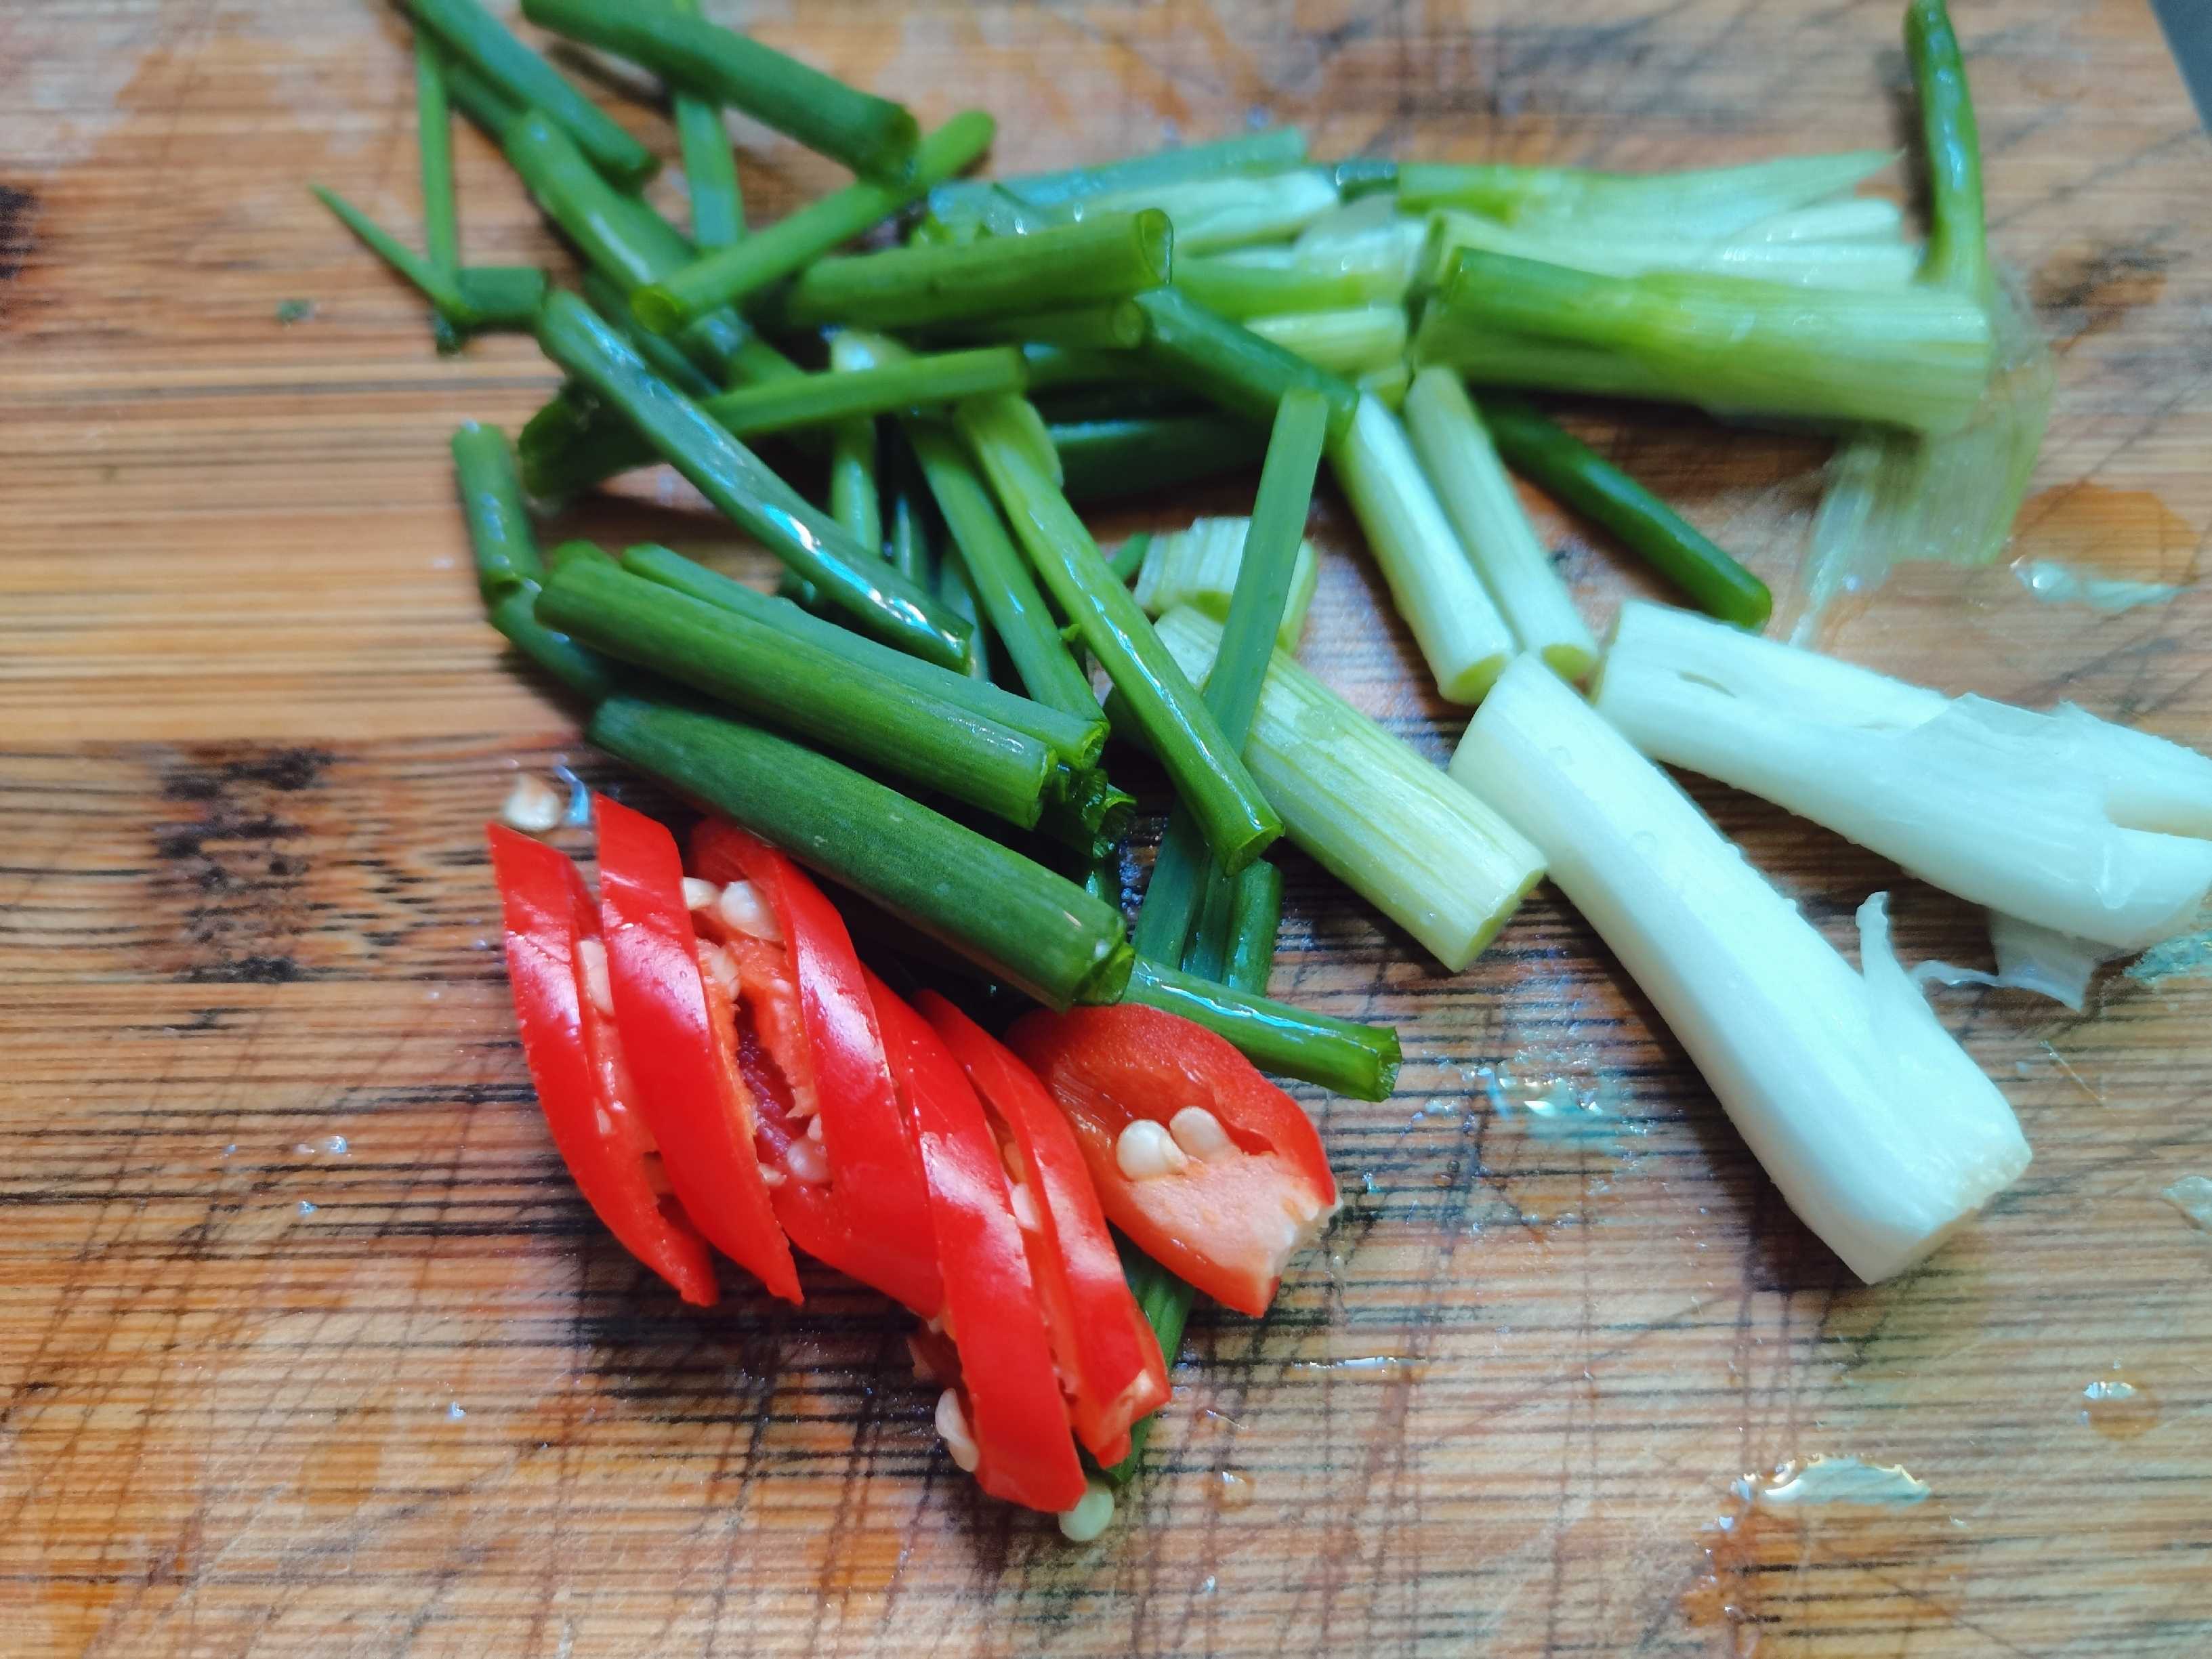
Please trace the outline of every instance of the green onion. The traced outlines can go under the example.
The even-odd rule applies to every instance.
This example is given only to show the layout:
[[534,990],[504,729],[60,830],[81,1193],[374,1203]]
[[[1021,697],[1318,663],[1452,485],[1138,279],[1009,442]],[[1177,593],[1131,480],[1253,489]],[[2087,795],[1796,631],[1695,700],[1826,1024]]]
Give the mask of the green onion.
[[[1190,1285],[1118,1235],[1115,1236],[1131,1291],[1140,1313],[1153,1330],[1170,1374],[1174,1372],[1195,1292]],[[1132,1425],[1130,1449],[1124,1458],[1103,1473],[1115,1485],[1124,1485],[1137,1474],[1158,1414],[1157,1411]]]
[[1041,343],[1086,351],[1130,350],[1141,344],[1148,328],[1144,313],[1133,302],[1122,300],[1094,306],[966,319],[958,323],[959,331],[970,337]]
[[1138,296],[1152,328],[1142,354],[1169,379],[1255,423],[1272,422],[1283,394],[1296,386],[1318,391],[1330,401],[1332,438],[1347,430],[1358,409],[1358,392],[1335,375],[1314,366],[1247,328],[1218,317],[1176,289],[1161,289]]
[[1031,462],[1020,426],[986,399],[961,404],[957,417],[962,433],[991,483],[1042,580],[1125,698],[1225,870],[1239,870],[1279,835],[1281,830],[1212,715],[1159,643],[1134,599],[1113,576],[1081,520],[1049,477]]
[[[1176,147],[1097,165],[991,181],[992,186],[1032,205],[1048,206],[1129,190],[1237,175],[1261,175],[1297,166],[1305,159],[1306,140],[1301,129],[1286,126],[1201,144]],[[977,192],[976,185],[946,185],[931,193],[932,214]]]
[[1400,362],[1407,344],[1407,316],[1402,306],[1395,302],[1335,311],[1285,313],[1250,319],[1244,325],[1261,337],[1331,373],[1356,377]]
[[457,482],[474,552],[479,589],[492,623],[520,651],[586,700],[595,703],[617,688],[623,671],[605,657],[536,620],[535,609],[545,570],[526,509],[511,450],[499,428],[469,422],[458,428],[450,442]]
[[[991,392],[1019,390],[1024,380],[1023,359],[1012,348],[994,347],[910,358],[845,373],[804,374],[697,398],[700,409],[741,440],[799,428],[821,427]],[[629,423],[605,409],[580,412],[565,392],[534,416],[520,438],[526,478],[534,494],[548,495],[576,489],[629,468],[653,463],[658,455]]]
[[[654,372],[686,395],[699,399],[711,398],[721,387],[672,341],[651,332],[637,322],[623,289],[596,269],[586,269],[581,276],[581,289],[587,301],[635,349]],[[521,440],[526,466],[531,446],[531,428],[538,422],[535,416],[524,430]],[[574,410],[578,423],[590,418],[587,410]],[[558,404],[569,395],[565,388],[552,402]],[[532,482],[532,493],[549,493]]]
[[1330,171],[1340,194],[1348,203],[1382,191],[1395,191],[1399,181],[1401,163],[1386,158],[1351,158],[1336,163]]
[[726,248],[709,251],[693,262],[654,280],[633,297],[640,319],[657,331],[671,333],[696,316],[746,299],[863,233],[922,196],[932,184],[952,177],[975,161],[990,144],[995,126],[989,115],[966,110],[923,139],[910,180],[894,185],[865,179],[824,197]]
[[1245,421],[1202,415],[1100,420],[1050,425],[1048,431],[1063,469],[1063,492],[1073,501],[1093,502],[1159,490],[1182,483],[1256,464],[1266,451],[1266,434]]
[[[1140,605],[1154,618],[1182,604],[1194,605],[1218,621],[1225,619],[1242,568],[1250,519],[1203,517],[1183,529],[1146,537],[1134,593]],[[1299,541],[1275,641],[1283,649],[1294,651],[1318,582],[1318,559],[1310,542]],[[1118,574],[1121,554],[1115,558]]]
[[1538,651],[1553,670],[1570,680],[1583,678],[1597,662],[1598,647],[1529,521],[1480,416],[1457,377],[1441,367],[1430,367],[1416,377],[1406,400],[1404,415],[1411,441],[1471,561],[1523,651]]
[[[734,152],[719,102],[678,88],[671,96],[684,167],[690,212],[691,240],[702,249],[731,245],[744,234],[742,198]],[[673,9],[689,16],[699,16],[699,0],[668,0]]]
[[1186,257],[1178,260],[1173,284],[1218,315],[1231,320],[1310,312],[1331,312],[1401,301],[1407,287],[1400,272],[1386,263],[1344,264],[1302,261],[1291,251],[1269,249],[1242,256]]
[[1257,860],[1235,878],[1229,915],[1229,934],[1222,977],[1231,988],[1255,994],[1266,994],[1276,951],[1283,896],[1283,879],[1279,867],[1270,860]]
[[[927,515],[927,487],[908,443],[898,442],[893,450],[886,494],[890,505],[885,551],[892,565],[909,580],[924,584],[933,581],[933,564]],[[973,624],[976,616],[972,608],[955,612]],[[974,635],[971,631],[971,673],[974,670]]]
[[1971,416],[1989,379],[1993,354],[1990,322],[1978,303],[1921,288],[1880,293],[1819,289],[1698,273],[1652,272],[1632,277],[1607,276],[1474,250],[1462,250],[1439,298],[1446,311],[1481,328],[1616,349],[1652,372],[1680,400],[1716,408],[1818,419],[1868,422],[1928,431],[1954,430]]
[[1765,584],[1642,486],[1517,398],[1493,395],[1485,398],[1484,410],[1491,435],[1507,465],[1559,501],[1607,528],[1627,548],[1710,615],[1754,632],[1763,626],[1771,610],[1771,595]]
[[1725,168],[1643,174],[1607,173],[1578,169],[1487,164],[1401,163],[1396,179],[1400,206],[1414,213],[1437,207],[1463,207],[1510,224],[1545,224],[1576,221],[1607,224],[1619,232],[1638,224],[1664,229],[1683,238],[1728,236],[1776,213],[1810,204],[1853,186],[1892,161],[1892,152],[1873,149],[1774,160]]
[[1929,560],[1976,567],[1993,561],[2007,544],[2046,429],[2056,380],[2052,355],[2032,314],[2009,285],[1995,280],[1987,257],[1977,125],[1959,46],[1941,0],[1915,0],[1905,19],[1907,52],[1919,97],[1929,173],[1932,234],[1919,283],[1930,291],[1953,293],[1986,309],[1996,344],[1995,372],[1971,418],[1960,429],[1940,436],[1868,431],[1839,450],[1815,520],[1801,580],[1808,601],[1791,635],[1796,643],[1809,640],[1826,604],[1841,592],[1869,590],[1900,560]]
[[1502,332],[1472,325],[1437,304],[1430,304],[1413,338],[1410,356],[1415,365],[1443,364],[1478,385],[1511,386],[1658,401],[1676,400],[1680,394],[1671,380],[1623,353],[1606,348]]
[[639,356],[574,295],[557,292],[550,296],[538,322],[540,343],[549,356],[617,410],[713,503],[867,632],[927,659],[955,668],[965,663],[965,629],[923,593],[805,501],[699,407],[652,374]]
[[744,111],[763,124],[870,178],[901,182],[912,172],[918,131],[913,115],[899,104],[864,93],[805,64],[732,31],[659,5],[641,5],[629,0],[523,0],[524,15],[533,22],[636,62],[678,86]]
[[658,160],[474,0],[407,0],[413,15],[511,105],[540,111],[574,138],[595,167],[618,184],[634,188],[653,176],[659,167]]
[[[1405,744],[1384,732],[1279,651],[1269,667],[1245,756],[1297,845],[1413,935],[1450,971],[1462,971],[1510,916],[1545,872],[1537,852],[1499,817]],[[1221,626],[1187,607],[1162,618],[1158,635],[1188,673],[1205,676],[1218,647]]]
[[1703,271],[1823,288],[1895,289],[1911,281],[1917,261],[1916,252],[1899,239],[1823,241],[1761,236],[1756,225],[1739,239],[1699,241],[1655,227],[1642,234],[1626,234],[1606,222],[1523,230],[1471,213],[1442,210],[1432,216],[1419,262],[1426,282],[1432,286],[1446,277],[1454,255],[1463,247],[1522,258],[1595,273],[1629,276],[1664,270]]
[[[1200,882],[1200,901],[1195,919],[1182,955],[1183,971],[1195,978],[1218,981],[1224,978],[1231,911],[1235,885],[1243,877],[1229,878],[1209,867],[1204,872]],[[1144,955],[1142,939],[1134,939],[1140,956]],[[1140,914],[1139,933],[1142,932]]]
[[938,556],[935,590],[941,605],[969,624],[971,630],[968,676],[981,684],[993,684],[1000,646],[981,607],[965,561],[957,543],[945,546]]
[[860,893],[983,967],[984,971],[1049,1006],[1118,1000],[1127,985],[1133,958],[1119,914],[1074,884],[1000,845],[823,756],[753,726],[678,706],[619,695],[601,704],[590,726],[592,740],[782,848],[818,872]]
[[559,562],[537,603],[539,620],[612,657],[651,670],[729,705],[747,718],[909,782],[963,801],[1026,830],[1037,823],[1053,758],[1036,738],[974,716],[964,695],[958,702],[931,696],[901,679],[864,667],[850,655],[808,641],[795,629],[769,625],[632,574],[603,555]]
[[1474,703],[1503,670],[1515,650],[1512,634],[1475,571],[1419,464],[1398,421],[1376,398],[1363,397],[1353,427],[1331,447],[1331,463],[1388,583],[1396,608],[1411,629],[1443,696],[1455,702]]
[[1108,216],[1022,237],[989,239],[971,244],[920,246],[818,261],[799,276],[780,301],[780,316],[794,327],[838,321],[893,329],[1122,299],[1168,280],[1175,235],[1165,215],[1148,211]]
[[452,270],[442,270],[404,245],[352,204],[322,185],[310,186],[318,199],[367,247],[428,298],[445,321],[457,328],[528,327],[547,289],[544,273],[532,267],[483,267]]
[[626,550],[621,560],[624,570],[765,626],[782,629],[811,647],[836,653],[857,666],[943,701],[959,702],[977,719],[1025,733],[1046,745],[1060,763],[1077,769],[1096,767],[1106,734],[1104,719],[1093,704],[1087,716],[1058,709],[913,657],[813,616],[782,599],[773,599],[657,544],[642,544]]
[[1090,681],[1074,659],[1030,572],[1012,540],[1000,509],[957,437],[935,422],[912,421],[906,428],[940,513],[993,629],[1030,698],[1089,720],[1102,718]]
[[1386,1100],[1392,1091],[1401,1060],[1401,1044],[1395,1030],[1316,1014],[1138,957],[1123,1000],[1162,1009],[1207,1028],[1233,1043],[1260,1069],[1319,1085],[1336,1093],[1366,1101]]
[[1166,213],[1174,222],[1178,246],[1189,254],[1215,253],[1257,243],[1286,240],[1340,204],[1334,184],[1321,172],[1302,169],[1262,177],[1223,178],[1144,185],[1091,196],[1062,211],[1080,218],[1115,212],[1156,210]]
[[1134,386],[1141,379],[1144,366],[1137,357],[1116,351],[1066,348],[1054,343],[1024,343],[1022,348],[1032,390],[1085,386]]
[[1152,533],[1140,532],[1130,537],[1108,557],[1108,562],[1115,577],[1126,585],[1136,580],[1142,571],[1153,539]]
[[[611,188],[591,167],[565,132],[532,111],[511,120],[501,131],[502,149],[542,211],[578,248],[590,265],[628,295],[687,263],[694,255],[690,241],[643,199]],[[725,307],[702,315],[676,338],[689,356],[717,379],[761,380],[796,370],[780,353],[759,340],[745,320]]]
[[[458,280],[459,268],[458,218],[451,151],[450,115],[441,58],[428,31],[418,29],[414,35],[413,50],[426,258],[430,266]],[[441,313],[434,318],[434,334],[441,353],[459,349],[459,335]]]
[[[1274,422],[1252,520],[1241,539],[1240,558],[1217,663],[1201,696],[1233,755],[1245,749],[1268,665],[1297,579],[1296,571],[1327,425],[1328,405],[1318,393],[1298,390],[1286,394]],[[1182,961],[1200,896],[1208,884],[1211,838],[1203,836],[1195,804],[1186,797],[1178,800],[1162,841],[1136,928],[1135,948],[1152,960],[1172,963]],[[1215,878],[1235,874],[1237,866],[1222,859],[1212,867]]]
[[[832,428],[828,495],[830,514],[865,548],[881,550],[884,531],[877,477],[878,432],[874,416],[862,415],[839,419]],[[873,359],[858,352],[847,336],[840,332],[830,342],[830,364],[833,377],[848,374]]]

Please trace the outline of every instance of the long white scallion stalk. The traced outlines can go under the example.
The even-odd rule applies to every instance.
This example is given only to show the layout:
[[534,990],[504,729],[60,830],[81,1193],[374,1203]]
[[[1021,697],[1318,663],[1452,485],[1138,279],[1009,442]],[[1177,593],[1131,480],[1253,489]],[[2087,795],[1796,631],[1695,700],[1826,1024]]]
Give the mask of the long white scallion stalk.
[[1881,291],[1901,289],[1911,283],[1919,263],[1919,251],[1900,240],[1763,239],[1753,236],[1702,242],[1674,235],[1646,235],[1640,226],[1621,231],[1599,222],[1521,229],[1463,210],[1443,210],[1432,214],[1421,260],[1421,278],[1431,285],[1442,283],[1457,251],[1470,248],[1600,274],[1630,277],[1656,270],[1696,271],[1818,288]]
[[1331,464],[1364,531],[1400,612],[1414,635],[1442,696],[1462,704],[1477,702],[1514,652],[1512,633],[1474,568],[1419,465],[1396,417],[1372,394],[1363,396],[1352,427],[1330,449]]
[[1918,1262],[2027,1168],[2030,1151],[2005,1098],[1943,1028],[1891,951],[1883,895],[1870,897],[1859,911],[1861,969],[1855,971],[1670,781],[1534,656],[1516,659],[1478,711],[1451,764],[1452,775],[1481,793],[1543,852],[1553,878],[1650,998],[1793,1210],[1866,1282],[1887,1279]]
[[1402,209],[1417,211],[1441,206],[1464,208],[1516,225],[1607,222],[1619,230],[1638,222],[1683,237],[1725,238],[1779,213],[1811,205],[1856,185],[1893,159],[1890,151],[1866,150],[1778,159],[1736,167],[1642,174],[1605,173],[1571,168],[1498,165],[1408,164],[1400,168],[1398,194]]
[[1643,752],[1758,794],[1887,856],[1919,878],[2001,914],[2119,951],[2134,951],[2186,928],[2212,886],[2212,758],[2065,706],[2045,714],[1973,696],[1954,698],[1668,607],[1638,602],[1624,605],[1595,695],[1597,710]]
[[1508,621],[1522,651],[1537,651],[1555,671],[1570,679],[1581,679],[1596,662],[1597,645],[1522,507],[1519,496],[1459,376],[1433,366],[1416,374],[1406,398],[1403,414],[1413,448],[1488,591]]
[[[1271,662],[1244,754],[1245,762],[1295,844],[1413,935],[1450,971],[1462,970],[1504,923],[1544,873],[1541,857],[1499,814],[1401,741],[1389,734],[1279,650]],[[1221,637],[1221,625],[1193,607],[1171,610],[1158,623],[1158,637],[1194,682],[1209,672]]]
[[1341,375],[1356,377],[1389,367],[1403,358],[1408,337],[1407,314],[1403,306],[1395,303],[1311,312],[1301,312],[1249,318],[1245,327],[1314,364]]

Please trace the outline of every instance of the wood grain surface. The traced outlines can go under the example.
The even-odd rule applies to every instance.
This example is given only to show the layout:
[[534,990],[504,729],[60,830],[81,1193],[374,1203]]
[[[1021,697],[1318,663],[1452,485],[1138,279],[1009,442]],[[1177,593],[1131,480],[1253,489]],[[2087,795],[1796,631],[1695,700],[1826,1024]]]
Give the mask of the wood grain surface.
[[[479,620],[443,446],[462,417],[517,422],[556,380],[526,340],[434,356],[419,307],[313,204],[318,179],[413,234],[415,161],[404,26],[374,0],[0,0],[0,1650],[13,1655],[1454,1654],[2198,1655],[2212,1646],[2212,1247],[2159,1194],[2212,1161],[2203,1099],[2212,979],[2107,973],[2085,1018],[2009,993],[1945,993],[1942,1012],[2020,1108],[2037,1161],[1980,1225],[1904,1283],[1863,1290],[1786,1214],[1668,1037],[1585,927],[1547,891],[1468,974],[1449,978],[1296,857],[1278,994],[1400,1024],[1409,1058],[1398,1097],[1377,1106],[1315,1099],[1349,1202],[1266,1321],[1199,1315],[1152,1472],[1113,1532],[1088,1547],[971,1492],[939,1454],[896,1317],[820,1274],[798,1311],[738,1287],[709,1315],[678,1308],[585,1214],[536,1117],[512,1032],[479,829],[519,767],[618,783]],[[764,37],[940,118],[970,101],[1000,115],[1000,167],[1045,167],[1279,119],[1308,124],[1318,150],[1662,167],[1898,141],[1907,132],[1896,0],[1551,0],[1551,3],[785,2],[742,9]],[[2142,0],[1957,0],[1986,136],[1994,234],[2060,345],[2061,392],[2021,546],[2124,577],[2191,580],[2212,520],[2212,155]],[[2212,747],[2211,596],[2113,614],[2039,602],[2002,570],[1907,574],[1829,629],[1832,649],[1954,689],[2088,708]],[[1662,412],[1589,410],[1584,428],[1780,586],[1795,563],[1823,448]],[[1339,501],[1324,491],[1315,532],[1331,554],[1305,656],[1346,694],[1440,759],[1459,722],[1432,701]],[[1708,789],[1699,798],[1834,939],[1869,890],[1895,888],[1906,949],[1979,960],[1967,909],[1760,802]],[[1931,1493],[1910,1508],[1755,1508],[1734,1483],[1817,1455],[1908,1466]],[[567,265],[495,154],[458,137],[467,256]],[[572,516],[580,533],[655,537],[758,570],[689,493],[649,475]],[[739,123],[750,210],[772,216],[837,180],[835,169]],[[1630,586],[1610,549],[1538,506],[1594,622]],[[1242,506],[1249,479],[1109,516],[1101,532]],[[1562,1080],[1591,1109],[1547,1119],[1524,1101]],[[626,102],[623,118],[672,153],[663,116]]]

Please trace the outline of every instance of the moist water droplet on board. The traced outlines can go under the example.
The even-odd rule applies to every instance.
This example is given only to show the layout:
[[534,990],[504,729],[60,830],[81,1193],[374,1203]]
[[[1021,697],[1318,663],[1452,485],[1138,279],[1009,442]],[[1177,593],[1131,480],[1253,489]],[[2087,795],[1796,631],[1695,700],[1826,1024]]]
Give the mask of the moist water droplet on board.
[[2212,1233],[2212,1179],[2200,1175],[2190,1175],[2163,1189],[2161,1196],[2180,1212],[2191,1224],[2203,1231]]
[[2147,1383],[2123,1376],[2116,1364],[2112,1374],[2092,1380],[2082,1390],[2077,1420],[2110,1439],[2133,1439],[2156,1426],[2160,1416],[2157,1395]]
[[1930,1488],[1901,1465],[1870,1464],[1853,1456],[1814,1456],[1779,1465],[1768,1478],[1744,1476],[1733,1487],[1738,1495],[1763,1508],[1781,1509],[1828,1504],[1844,1504],[1865,1507],[1893,1507],[1921,1504],[1930,1496]]

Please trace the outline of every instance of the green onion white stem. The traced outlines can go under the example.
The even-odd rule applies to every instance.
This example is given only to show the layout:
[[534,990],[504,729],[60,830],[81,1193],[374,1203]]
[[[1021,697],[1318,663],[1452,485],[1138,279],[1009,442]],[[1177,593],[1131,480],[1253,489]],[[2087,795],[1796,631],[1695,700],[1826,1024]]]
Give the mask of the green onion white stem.
[[1793,1210],[1866,1282],[1879,1282],[1915,1265],[2026,1169],[2030,1152],[2005,1098],[1938,1022],[1891,950],[1883,895],[1870,897],[1859,911],[1861,969],[1856,972],[1674,784],[1531,655],[1509,668],[1474,718],[1452,763],[1452,775],[1480,790],[1544,852],[1553,878],[1652,1000]]
[[[1510,916],[1544,872],[1541,855],[1492,808],[1353,708],[1279,650],[1269,667],[1243,756],[1295,844],[1412,934],[1451,972],[1464,969]],[[1170,612],[1159,622],[1159,636],[1188,674],[1201,678],[1211,666],[1222,632],[1219,623],[1187,605]]]
[[1421,469],[1399,421],[1372,395],[1363,395],[1350,429],[1329,448],[1331,463],[1382,571],[1399,612],[1409,625],[1443,697],[1463,704],[1477,702],[1514,652],[1512,633],[1477,574]]
[[1522,651],[1537,651],[1554,670],[1571,680],[1582,678],[1596,662],[1597,646],[1544,546],[1538,539],[1482,421],[1457,376],[1442,367],[1430,367],[1416,376],[1405,400],[1404,417],[1414,450],[1490,595],[1505,617]]
[[1954,698],[1669,608],[1633,602],[1624,607],[1597,696],[1597,709],[1644,752],[1760,795],[1891,858],[1913,874],[1993,910],[2122,951],[2136,951],[2187,927],[2212,883],[2212,758],[2100,720],[2069,704],[2044,714],[1973,696]]
[[1859,239],[1832,240],[1741,239],[1701,241],[1635,227],[1625,233],[1601,223],[1521,229],[1463,210],[1441,210],[1432,215],[1421,261],[1423,280],[1432,285],[1442,281],[1459,249],[1472,248],[1597,273],[1628,276],[1655,270],[1688,270],[1749,277],[1807,287],[1882,291],[1900,289],[1911,282],[1919,261],[1919,251],[1899,240]]
[[[1157,617],[1184,604],[1194,605],[1218,622],[1224,620],[1241,565],[1249,518],[1200,518],[1182,530],[1155,533],[1148,540],[1136,581],[1135,597],[1148,615]],[[1301,540],[1294,560],[1288,596],[1276,640],[1283,649],[1294,650],[1318,582],[1318,561],[1310,542]]]

